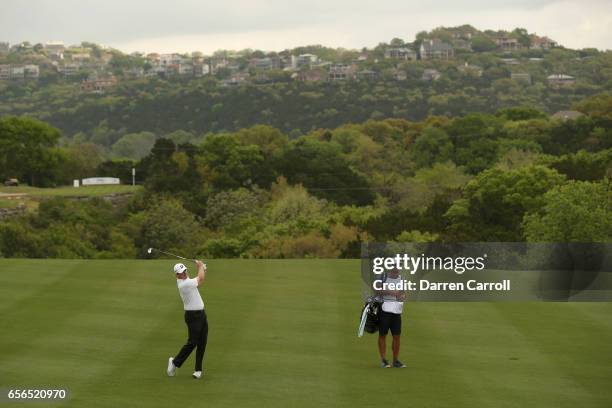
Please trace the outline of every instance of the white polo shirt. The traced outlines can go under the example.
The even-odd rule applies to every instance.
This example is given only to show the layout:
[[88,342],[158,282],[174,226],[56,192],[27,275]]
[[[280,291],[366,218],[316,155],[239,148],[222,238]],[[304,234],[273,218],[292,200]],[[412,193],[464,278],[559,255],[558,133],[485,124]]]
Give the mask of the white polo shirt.
[[204,304],[198,289],[197,278],[192,278],[190,279],[177,279],[177,284],[181,298],[184,304],[184,310],[192,311],[195,310],[204,310]]
[[[389,313],[401,314],[403,310],[403,302],[397,300],[395,296],[388,295],[384,295],[383,298],[382,310]],[[397,284],[401,283],[402,279],[401,275],[399,275],[395,278],[387,277],[385,282]]]

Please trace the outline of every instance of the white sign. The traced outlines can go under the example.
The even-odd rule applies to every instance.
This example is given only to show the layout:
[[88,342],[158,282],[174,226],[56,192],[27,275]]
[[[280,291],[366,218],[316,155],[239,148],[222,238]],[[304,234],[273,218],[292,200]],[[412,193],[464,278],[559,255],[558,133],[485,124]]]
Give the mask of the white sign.
[[90,178],[82,179],[82,184],[83,186],[90,185],[101,185],[116,184],[120,184],[120,180],[118,178],[106,177],[99,177],[95,178]]
[[79,181],[78,179],[74,179],[73,182],[73,186],[76,188],[80,187],[79,186]]

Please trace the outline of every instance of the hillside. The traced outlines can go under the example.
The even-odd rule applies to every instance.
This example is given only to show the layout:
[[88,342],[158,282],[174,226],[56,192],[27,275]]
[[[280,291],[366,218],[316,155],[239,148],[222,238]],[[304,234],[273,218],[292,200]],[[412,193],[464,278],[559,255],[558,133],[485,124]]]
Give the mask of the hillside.
[[567,49],[550,39],[518,29],[511,32],[478,30],[468,25],[419,33],[412,42],[396,38],[371,49],[349,50],[310,46],[275,52],[253,50],[223,51],[207,56],[195,52],[191,54],[126,54],[89,43],[71,47],[25,43],[11,47],[8,53],[0,54],[0,65],[9,72],[0,83],[0,115],[29,115],[48,122],[62,130],[66,137],[87,140],[109,147],[126,134],[148,131],[159,137],[180,130],[196,138],[208,132],[232,131],[258,124],[268,124],[294,136],[319,128],[333,128],[345,123],[359,123],[369,119],[398,118],[421,121],[429,115],[462,116],[471,112],[493,113],[502,108],[528,105],[550,114],[571,108],[574,103],[591,95],[611,90],[612,53],[593,49],[575,50]]

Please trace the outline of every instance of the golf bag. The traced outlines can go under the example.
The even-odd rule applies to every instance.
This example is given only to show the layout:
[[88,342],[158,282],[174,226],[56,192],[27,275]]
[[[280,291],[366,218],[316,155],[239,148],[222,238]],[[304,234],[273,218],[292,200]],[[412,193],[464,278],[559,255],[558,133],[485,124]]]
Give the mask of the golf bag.
[[379,314],[381,309],[382,303],[378,299],[374,297],[370,297],[365,303],[361,313],[361,319],[358,331],[358,337],[362,337],[364,332],[374,333],[378,330],[379,322]]

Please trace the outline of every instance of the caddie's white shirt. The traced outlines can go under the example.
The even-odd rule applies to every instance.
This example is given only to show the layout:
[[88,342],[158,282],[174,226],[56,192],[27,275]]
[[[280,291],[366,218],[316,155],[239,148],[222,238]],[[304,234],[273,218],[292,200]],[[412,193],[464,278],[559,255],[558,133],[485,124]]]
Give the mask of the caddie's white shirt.
[[198,290],[197,280],[195,277],[190,279],[177,279],[177,284],[181,298],[184,304],[184,310],[188,310],[190,311],[197,310],[204,310],[204,304],[200,294]]
[[[401,314],[403,310],[403,302],[397,301],[396,297],[391,295],[383,295],[383,301],[382,310],[389,313]],[[388,276],[384,283],[393,283],[397,284],[401,283],[402,279],[400,275],[398,275],[397,278],[392,278]]]

